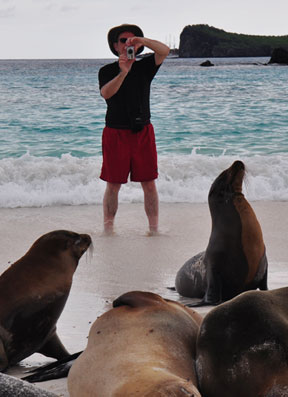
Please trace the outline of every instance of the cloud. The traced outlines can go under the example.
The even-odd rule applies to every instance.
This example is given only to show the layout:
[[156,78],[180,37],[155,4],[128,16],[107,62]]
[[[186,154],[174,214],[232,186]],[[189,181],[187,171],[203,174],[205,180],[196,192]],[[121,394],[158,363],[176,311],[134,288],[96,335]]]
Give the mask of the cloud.
[[80,7],[69,5],[64,5],[60,8],[61,12],[72,12],[78,9]]
[[31,0],[38,5],[42,6],[44,9],[49,10],[54,8],[58,6],[57,2],[54,0]]
[[79,5],[74,5],[69,3],[69,1],[65,0],[57,0],[59,1],[51,0],[32,0],[32,2],[37,4],[41,8],[46,11],[65,12],[69,13],[79,9]]
[[42,4],[48,3],[48,5],[52,4],[55,2],[52,0],[33,0],[34,3],[39,3],[37,4],[42,3],[44,3]]
[[42,4],[46,10],[55,9],[59,10],[62,12],[72,12],[78,9],[79,9],[79,5],[73,4],[69,4],[71,3],[66,0],[58,0],[58,2],[57,2],[54,0],[34,0],[32,1],[38,4]]
[[10,6],[12,7],[0,8],[0,18],[10,18],[14,16],[15,14],[15,8],[14,6]]

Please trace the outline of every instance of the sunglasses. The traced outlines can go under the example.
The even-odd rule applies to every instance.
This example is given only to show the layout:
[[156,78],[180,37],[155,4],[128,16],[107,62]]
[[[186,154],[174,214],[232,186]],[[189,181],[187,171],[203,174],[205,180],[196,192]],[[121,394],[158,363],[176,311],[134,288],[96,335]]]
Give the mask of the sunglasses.
[[125,42],[126,44],[127,38],[123,38],[125,37],[121,38],[120,37],[119,41],[124,44]]

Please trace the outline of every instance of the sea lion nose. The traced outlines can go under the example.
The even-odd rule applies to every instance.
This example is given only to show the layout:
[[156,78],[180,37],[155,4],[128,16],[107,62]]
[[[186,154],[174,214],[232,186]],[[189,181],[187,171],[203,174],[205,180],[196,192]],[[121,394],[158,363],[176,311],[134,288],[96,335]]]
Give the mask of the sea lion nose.
[[81,234],[80,236],[83,242],[87,243],[87,245],[90,245],[92,243],[92,239],[91,239],[90,235],[86,234]]
[[236,168],[239,170],[243,169],[244,170],[245,170],[245,166],[243,162],[239,160],[238,160],[234,162],[232,166],[233,169]]

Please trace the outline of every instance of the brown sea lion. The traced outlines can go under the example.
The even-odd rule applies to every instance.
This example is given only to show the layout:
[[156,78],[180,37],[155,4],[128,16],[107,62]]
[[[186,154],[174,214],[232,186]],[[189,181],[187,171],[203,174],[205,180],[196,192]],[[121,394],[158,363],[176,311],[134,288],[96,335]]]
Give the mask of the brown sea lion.
[[91,243],[90,235],[61,230],[57,230],[44,235],[37,240],[23,257],[9,267],[0,277],[0,372],[36,352],[58,359],[65,357],[68,353],[58,338],[56,331],[56,323],[63,309],[69,294],[72,282],[72,278],[80,259]]
[[202,318],[200,315],[179,303],[163,299],[156,294],[145,292],[129,292],[116,299],[113,304],[114,308],[104,314],[95,321],[90,330],[87,348],[74,363],[69,373],[68,380],[68,389],[71,397],[86,397],[90,396],[105,397],[133,397],[137,396],[146,397],[174,396],[179,397],[201,397],[196,385],[195,366],[195,350],[196,338]]
[[253,291],[245,292],[233,299],[215,308],[204,318],[197,341],[197,358],[196,365],[199,382],[199,387],[204,397],[288,397],[288,287],[269,291]]
[[267,260],[261,227],[252,208],[242,193],[242,185],[245,172],[244,162],[235,161],[231,166],[220,174],[213,183],[209,192],[208,200],[212,221],[212,229],[207,249],[189,260],[181,267],[176,276],[175,285],[177,292],[183,296],[194,298],[202,298],[202,301],[190,306],[209,305],[215,305],[232,298],[244,291],[256,289],[267,290]]

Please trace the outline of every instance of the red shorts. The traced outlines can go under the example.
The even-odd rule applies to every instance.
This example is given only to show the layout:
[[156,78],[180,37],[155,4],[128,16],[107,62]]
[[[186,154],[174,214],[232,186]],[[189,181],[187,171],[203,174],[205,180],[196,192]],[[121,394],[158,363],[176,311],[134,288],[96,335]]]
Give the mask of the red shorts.
[[103,160],[100,178],[111,183],[118,183],[122,184],[127,182],[129,173],[130,173],[130,180],[136,182],[143,182],[156,179],[158,175],[157,160],[157,155],[154,131],[153,124],[147,124],[140,132],[134,133],[128,129],[118,129],[107,127],[104,128],[102,138],[102,148]]

